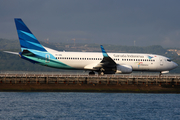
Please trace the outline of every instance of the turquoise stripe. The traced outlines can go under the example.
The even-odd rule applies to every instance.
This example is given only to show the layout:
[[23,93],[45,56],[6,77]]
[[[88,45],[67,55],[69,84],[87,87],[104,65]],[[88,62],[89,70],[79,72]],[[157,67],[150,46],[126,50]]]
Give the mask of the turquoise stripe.
[[34,42],[28,41],[25,42],[30,43],[38,47],[42,47],[42,45]]
[[101,49],[104,57],[109,57],[102,45],[101,44]]
[[63,63],[56,59],[50,59],[49,62],[46,62],[46,58],[45,57],[31,56],[24,56],[24,57],[29,59],[33,61],[36,61],[36,63],[41,65],[55,68],[64,69],[77,69],[75,68],[74,68]]
[[23,33],[36,40],[36,38],[33,34],[29,33],[28,33],[24,31],[18,30]]

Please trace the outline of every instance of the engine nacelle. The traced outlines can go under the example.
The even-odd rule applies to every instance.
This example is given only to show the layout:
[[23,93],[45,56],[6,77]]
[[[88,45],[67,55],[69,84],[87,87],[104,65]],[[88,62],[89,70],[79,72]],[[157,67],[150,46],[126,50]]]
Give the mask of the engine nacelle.
[[132,73],[132,66],[128,65],[117,65],[117,68],[116,73],[119,74],[128,74]]

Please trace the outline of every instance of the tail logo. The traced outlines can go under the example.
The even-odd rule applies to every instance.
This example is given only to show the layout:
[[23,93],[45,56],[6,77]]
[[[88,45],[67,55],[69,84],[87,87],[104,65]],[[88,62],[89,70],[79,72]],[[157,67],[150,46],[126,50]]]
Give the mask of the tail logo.
[[17,28],[17,32],[18,34],[21,47],[21,51],[23,51],[25,49],[31,49],[41,51],[43,52],[47,52],[45,49],[39,42],[29,29],[24,23],[21,19],[17,18],[13,19],[15,20],[16,28]]
[[142,63],[143,65],[143,62],[136,62],[138,66],[138,69]]

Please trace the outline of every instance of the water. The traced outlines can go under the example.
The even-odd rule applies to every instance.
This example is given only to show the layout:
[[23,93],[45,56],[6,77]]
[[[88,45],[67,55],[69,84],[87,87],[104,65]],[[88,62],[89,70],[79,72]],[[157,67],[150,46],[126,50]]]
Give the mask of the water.
[[36,120],[40,119],[47,120],[53,119],[54,120],[59,120],[59,119],[63,120],[70,119],[77,120],[81,119],[83,120],[100,119],[98,120],[105,119],[110,119],[115,120],[113,119],[124,120],[180,120],[180,94],[145,94],[123,93],[89,93],[67,92],[0,92],[0,119],[11,120],[11,119],[20,120]]

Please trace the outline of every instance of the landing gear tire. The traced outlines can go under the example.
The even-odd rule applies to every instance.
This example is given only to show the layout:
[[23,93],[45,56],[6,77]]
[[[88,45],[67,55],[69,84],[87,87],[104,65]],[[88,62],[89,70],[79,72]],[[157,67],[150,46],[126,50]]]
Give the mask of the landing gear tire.
[[95,75],[95,72],[91,71],[90,73],[89,71],[89,75]]
[[162,73],[160,71],[159,77],[163,76],[162,75]]
[[104,75],[104,72],[101,72],[101,75]]
[[105,72],[100,71],[98,74],[98,75],[102,75],[103,77],[104,73]]

